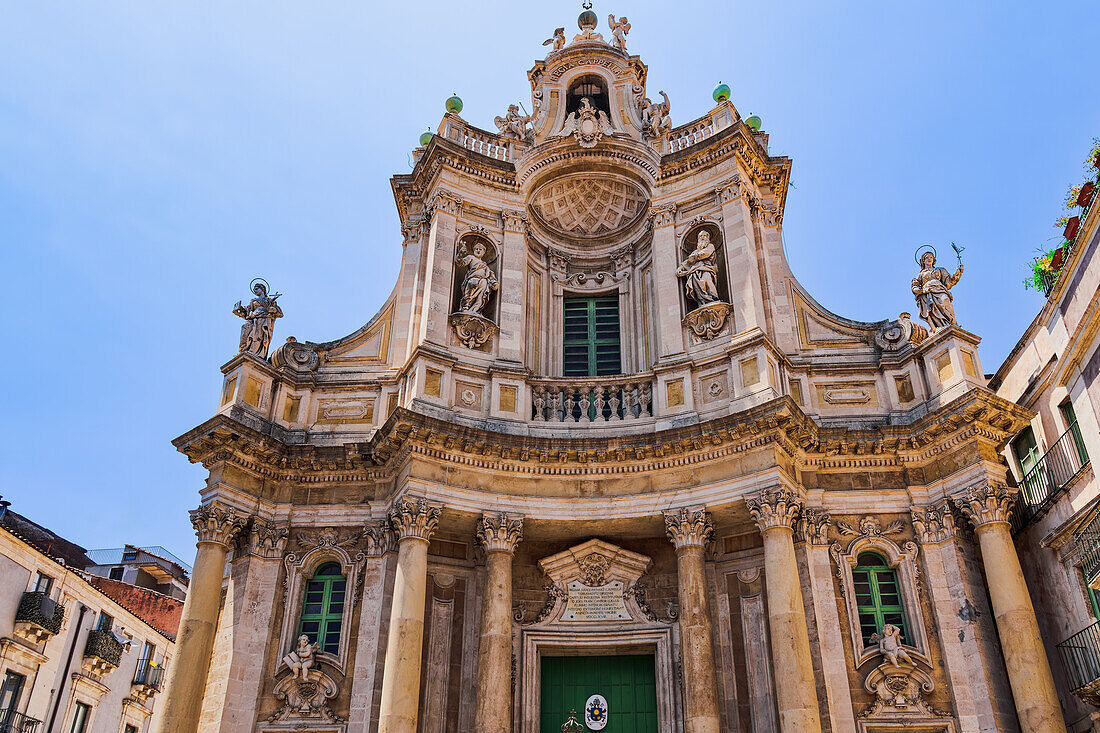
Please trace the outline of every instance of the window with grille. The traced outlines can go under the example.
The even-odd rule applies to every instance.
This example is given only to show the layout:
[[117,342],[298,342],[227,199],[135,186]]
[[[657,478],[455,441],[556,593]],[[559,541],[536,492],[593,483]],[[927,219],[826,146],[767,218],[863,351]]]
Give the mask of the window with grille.
[[619,321],[619,301],[617,295],[589,298],[564,298],[563,329],[563,375],[569,377],[607,376],[621,374],[620,326]]
[[306,585],[300,621],[299,634],[306,634],[312,643],[319,643],[321,651],[338,654],[344,607],[346,587],[346,580],[337,563],[328,563],[318,568]]
[[857,565],[853,570],[853,577],[858,615],[862,638],[865,645],[870,644],[872,635],[881,631],[886,624],[891,624],[901,629],[903,641],[909,642],[900,592],[896,571],[888,566],[886,560],[880,555],[871,551],[858,554]]

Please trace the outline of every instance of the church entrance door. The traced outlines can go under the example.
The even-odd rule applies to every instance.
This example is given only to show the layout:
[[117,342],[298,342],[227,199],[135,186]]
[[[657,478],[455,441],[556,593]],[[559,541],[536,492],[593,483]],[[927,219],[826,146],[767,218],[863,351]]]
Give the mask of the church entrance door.
[[586,703],[592,695],[601,695],[607,702],[607,722],[601,733],[658,733],[658,719],[654,655],[569,656],[543,656],[541,662],[540,733],[561,733],[562,726],[572,710],[576,710],[578,720],[586,730],[584,714]]

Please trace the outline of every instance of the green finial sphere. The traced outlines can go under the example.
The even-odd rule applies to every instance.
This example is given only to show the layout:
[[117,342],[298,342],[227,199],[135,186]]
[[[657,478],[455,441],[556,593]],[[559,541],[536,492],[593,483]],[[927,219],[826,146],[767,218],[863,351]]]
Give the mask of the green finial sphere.
[[446,111],[457,114],[460,113],[463,108],[463,104],[462,99],[455,94],[450,97],[446,100]]
[[729,85],[720,82],[714,89],[712,95],[713,98],[716,103],[720,103],[729,100],[731,95],[731,90]]
[[433,137],[433,133],[429,130],[421,134],[419,138],[419,142],[420,146],[427,146],[430,142]]
[[752,115],[745,120],[747,126],[755,132],[761,129],[762,122],[760,116]]

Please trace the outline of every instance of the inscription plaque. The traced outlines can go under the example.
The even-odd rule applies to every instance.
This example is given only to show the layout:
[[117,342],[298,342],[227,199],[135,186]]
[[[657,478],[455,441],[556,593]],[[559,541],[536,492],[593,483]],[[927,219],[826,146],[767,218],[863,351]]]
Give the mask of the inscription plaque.
[[630,620],[631,617],[626,607],[623,596],[624,586],[623,581],[615,580],[598,587],[588,586],[577,579],[568,583],[568,595],[565,609],[561,618],[562,621],[576,621],[581,622]]

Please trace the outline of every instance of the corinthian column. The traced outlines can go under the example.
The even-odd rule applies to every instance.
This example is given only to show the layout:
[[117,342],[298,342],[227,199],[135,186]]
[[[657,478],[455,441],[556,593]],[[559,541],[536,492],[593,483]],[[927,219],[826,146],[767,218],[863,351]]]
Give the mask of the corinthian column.
[[806,617],[793,543],[794,522],[801,511],[801,500],[792,492],[785,490],[763,491],[747,501],[747,505],[763,536],[765,569],[765,581],[774,672],[781,731],[785,733],[808,733],[821,730],[817,696],[813,673]]
[[1048,659],[1041,639],[1035,614],[1010,532],[1009,513],[1013,498],[1003,486],[985,485],[970,488],[954,501],[974,524],[979,542],[989,592],[1020,725],[1024,733],[1052,733],[1066,730]]
[[196,557],[184,606],[173,660],[168,669],[162,713],[156,729],[158,733],[195,733],[198,729],[206,680],[210,665],[219,613],[221,590],[229,544],[246,522],[229,508],[209,503],[189,513],[198,538]]
[[515,549],[522,536],[522,517],[496,513],[485,513],[478,526],[477,537],[485,552],[488,575],[482,613],[478,669],[475,728],[482,733],[512,733],[511,661],[512,655],[512,564]]
[[711,621],[708,610],[704,556],[704,551],[713,534],[713,524],[709,514],[704,508],[682,508],[677,511],[664,513],[666,532],[676,547],[681,640],[685,714],[685,733],[719,733],[719,713]]
[[398,555],[380,704],[378,733],[416,733],[420,693],[420,677],[424,622],[428,542],[438,523],[440,508],[420,500],[400,499],[391,511],[390,520],[398,542]]

